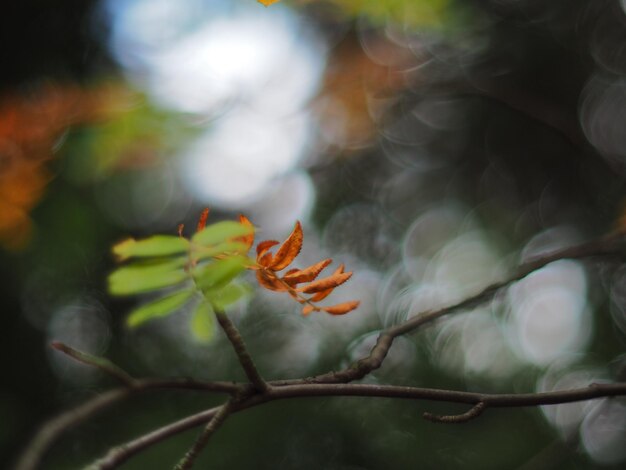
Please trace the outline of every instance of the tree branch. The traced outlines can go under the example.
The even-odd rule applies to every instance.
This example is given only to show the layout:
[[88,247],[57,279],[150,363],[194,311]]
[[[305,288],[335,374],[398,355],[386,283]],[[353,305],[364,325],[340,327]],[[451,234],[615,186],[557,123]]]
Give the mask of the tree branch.
[[133,440],[110,449],[105,456],[86,467],[89,470],[109,470],[117,467],[139,452],[157,443],[174,435],[210,421],[221,407],[215,407],[162,427]]
[[231,343],[237,355],[239,362],[250,381],[256,389],[263,393],[267,392],[269,389],[267,382],[262,378],[257,369],[252,358],[247,350],[244,340],[236,327],[223,311],[215,310],[215,316],[222,329]]
[[41,467],[39,464],[49,449],[64,432],[78,425],[99,412],[129,396],[134,390],[127,388],[119,388],[104,393],[52,419],[44,424],[26,447],[21,455],[18,459],[15,468],[17,470],[35,470]]
[[490,394],[439,389],[385,385],[363,384],[312,384],[304,383],[297,385],[274,387],[268,395],[271,400],[302,397],[341,396],[395,398],[434,401],[475,405],[482,402],[488,407],[495,408],[522,407],[559,404],[588,400],[603,397],[622,396],[626,395],[626,382],[615,383],[591,384],[586,387],[575,389],[560,391],[518,394]]
[[[475,405],[469,411],[461,415],[437,416],[427,413],[426,419],[431,417],[440,422],[465,422],[476,417],[486,408],[509,408],[560,404],[606,397],[626,396],[626,383],[592,384],[587,387],[562,391],[520,394],[487,394],[439,389],[366,384],[316,384],[306,383],[304,378],[298,385],[276,386],[276,382],[270,382],[272,386],[268,392],[262,395],[258,394],[232,404],[232,408],[228,410],[229,414],[276,400],[299,398],[343,396],[393,398],[467,404]],[[210,421],[221,407],[217,407],[195,414],[163,427],[113,449],[103,458],[90,467],[90,470],[108,470],[113,469],[137,453],[174,435]]]
[[[375,345],[367,356],[360,359],[353,363],[345,369],[306,378],[307,383],[345,383],[361,379],[381,366],[396,337],[412,332],[425,325],[447,315],[474,308],[491,300],[502,289],[553,262],[564,259],[580,259],[618,254],[624,246],[626,239],[625,233],[615,233],[586,243],[552,252],[530,260],[517,268],[514,274],[505,280],[488,286],[480,292],[457,303],[434,311],[427,311],[416,315],[404,322],[389,328],[381,332]],[[285,385],[296,384],[297,380],[285,380],[276,384]]]
[[205,428],[194,444],[175,467],[174,470],[188,470],[192,467],[197,457],[207,444],[210,438],[221,425],[232,411],[235,402],[234,398],[230,400],[220,407],[210,420]]
[[[206,423],[211,420],[220,407],[215,407],[210,409],[194,414],[164,426],[108,451],[106,455],[89,466],[89,470],[108,470],[113,469],[123,463],[136,454],[151,446],[156,444],[177,434]],[[253,395],[244,402],[234,404],[231,412],[239,411],[268,401],[267,395]]]
[[[265,382],[258,372],[237,329],[223,312],[216,312],[217,320],[233,346],[243,368],[256,390],[250,390],[249,384],[238,384],[230,382],[212,382],[206,383],[189,380],[129,380],[125,372],[119,373],[115,365],[94,361],[91,356],[75,355],[65,351],[76,351],[66,347],[64,351],[76,359],[104,370],[126,384],[127,388],[113,390],[91,400],[53,419],[44,425],[33,439],[18,462],[17,470],[34,470],[49,448],[62,433],[105,408],[137,392],[154,389],[191,389],[245,396],[242,400],[232,404],[231,413],[277,399],[322,396],[363,396],[428,400],[470,404],[474,407],[464,414],[434,417],[435,420],[446,422],[464,422],[477,416],[487,407],[506,407],[546,405],[626,394],[626,383],[608,384],[594,384],[586,388],[557,392],[529,394],[509,394],[495,395],[421,388],[359,384],[348,383],[363,377],[381,366],[395,338],[411,332],[444,316],[480,305],[492,299],[499,290],[521,279],[552,262],[563,259],[577,259],[618,254],[624,245],[625,235],[619,232],[578,246],[556,251],[525,263],[507,280],[489,286],[479,293],[453,305],[435,311],[425,312],[381,332],[375,345],[367,356],[357,361],[344,370],[301,379]],[[111,450],[105,457],[94,464],[95,469],[114,468],[138,452],[177,433],[207,422],[213,418],[219,408],[213,408],[175,422]],[[435,416],[427,412],[426,417]]]

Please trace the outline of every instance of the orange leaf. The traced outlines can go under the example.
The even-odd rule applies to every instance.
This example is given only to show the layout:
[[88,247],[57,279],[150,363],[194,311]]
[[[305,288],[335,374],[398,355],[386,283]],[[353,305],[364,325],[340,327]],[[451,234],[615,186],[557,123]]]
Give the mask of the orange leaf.
[[284,291],[287,289],[275,279],[269,278],[263,271],[259,270],[256,273],[257,280],[260,285],[265,288],[272,291]]
[[272,4],[277,2],[281,0],[257,0],[259,4],[260,3],[262,4],[266,7],[267,7]]
[[347,273],[334,274],[328,277],[315,281],[314,281],[309,284],[298,289],[298,291],[309,294],[323,291],[334,288],[344,283],[352,276],[352,271]]
[[[257,253],[257,260],[266,267],[268,265],[266,264],[261,263],[261,259],[263,259],[267,251],[272,247],[278,244],[279,244],[279,242],[274,240],[264,240],[266,241],[262,241],[258,244],[256,249]],[[266,259],[271,260],[271,254],[268,259],[267,257]]]
[[302,270],[298,270],[298,269],[287,272],[283,278],[283,280],[291,285],[295,285],[299,283],[310,282],[314,280],[325,267],[329,265],[333,261],[330,259],[326,259]]
[[[324,299],[332,293],[334,289],[334,287],[321,291],[318,292],[310,298],[310,301],[314,302],[318,302]],[[344,272],[345,266],[344,264],[340,264],[334,272],[333,275],[335,275],[340,274]]]
[[[246,253],[250,249],[254,242],[254,233],[236,238],[235,241],[241,242],[245,244],[247,247]],[[241,214],[239,216],[239,221],[243,226],[253,227],[253,225],[245,215]]]
[[301,250],[303,239],[303,234],[300,222],[297,220],[293,231],[281,246],[273,258],[270,268],[276,271],[280,271],[289,265],[294,260]]
[[305,316],[309,315],[309,314],[315,310],[315,307],[311,305],[305,305],[302,310],[302,315]]
[[285,275],[280,279],[284,282],[288,284],[293,287],[297,284],[288,278],[291,276],[299,272],[300,270],[296,268],[292,269],[291,269],[285,273]]
[[199,232],[205,228],[206,224],[209,214],[209,208],[205,208],[202,213],[198,222],[197,227],[197,232]]
[[333,275],[339,274],[343,273],[345,269],[345,265],[343,263],[339,265],[333,273]]
[[271,262],[272,258],[272,254],[268,252],[269,253],[266,253],[257,260],[258,264],[259,264],[264,267],[268,266]]
[[314,302],[318,302],[324,299],[328,296],[334,291],[334,287],[318,292],[309,299],[310,301]]
[[327,307],[323,307],[322,310],[330,314],[335,315],[342,315],[347,313],[355,309],[360,305],[360,301],[350,301],[342,303],[336,305]]

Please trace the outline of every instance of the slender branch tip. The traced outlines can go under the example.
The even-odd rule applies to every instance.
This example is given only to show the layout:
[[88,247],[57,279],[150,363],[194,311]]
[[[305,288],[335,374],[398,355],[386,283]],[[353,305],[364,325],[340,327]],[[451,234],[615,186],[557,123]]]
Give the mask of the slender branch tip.
[[439,423],[454,424],[458,424],[465,423],[480,416],[486,407],[486,403],[480,400],[476,405],[466,412],[461,414],[453,415],[438,415],[427,412],[423,412],[423,418],[432,422]]
[[137,380],[124,370],[105,357],[97,356],[80,351],[71,347],[66,344],[59,341],[53,341],[49,344],[52,348],[66,355],[76,361],[96,368],[104,372],[126,386],[133,387],[137,384]]

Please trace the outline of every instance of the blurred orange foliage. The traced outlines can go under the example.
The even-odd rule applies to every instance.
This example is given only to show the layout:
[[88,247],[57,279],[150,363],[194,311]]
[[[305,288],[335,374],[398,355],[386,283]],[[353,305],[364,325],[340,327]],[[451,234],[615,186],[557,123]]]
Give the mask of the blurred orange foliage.
[[[343,150],[357,149],[371,144],[377,133],[376,119],[383,113],[401,91],[405,90],[409,84],[405,71],[416,63],[415,55],[408,49],[393,43],[382,35],[373,33],[368,40],[369,55],[365,50],[355,32],[351,33],[336,46],[326,70],[323,86],[316,100],[316,107],[320,116],[321,125],[331,144]],[[378,63],[372,58],[372,53],[377,57],[385,57],[386,64]]]
[[29,93],[6,93],[0,96],[0,245],[10,250],[16,250],[24,247],[30,239],[32,228],[29,214],[43,195],[46,186],[53,176],[46,164],[54,155],[55,150],[64,133],[70,126],[81,123],[91,123],[103,118],[107,114],[105,103],[110,90],[99,89],[87,90],[75,85],[57,85],[49,84]]

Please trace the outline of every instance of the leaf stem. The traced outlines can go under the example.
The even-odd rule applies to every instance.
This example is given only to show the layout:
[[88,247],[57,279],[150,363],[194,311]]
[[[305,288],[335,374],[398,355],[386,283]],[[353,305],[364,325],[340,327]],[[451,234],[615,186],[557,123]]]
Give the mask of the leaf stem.
[[226,335],[230,342],[246,375],[252,384],[259,392],[264,393],[268,392],[270,388],[266,381],[262,377],[258,371],[254,362],[247,349],[244,341],[239,331],[234,324],[228,317],[225,312],[214,307],[215,316],[220,326]]

